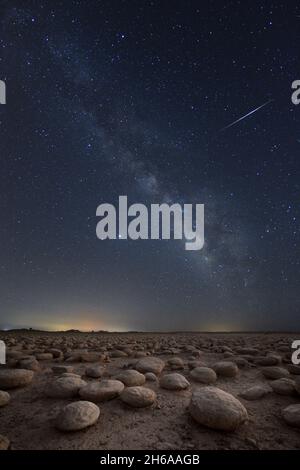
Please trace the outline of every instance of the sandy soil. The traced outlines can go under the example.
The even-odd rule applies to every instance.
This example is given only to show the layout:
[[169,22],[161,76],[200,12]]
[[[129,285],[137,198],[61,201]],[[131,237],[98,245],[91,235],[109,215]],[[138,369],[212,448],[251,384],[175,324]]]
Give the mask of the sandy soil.
[[[40,370],[35,371],[32,383],[24,387],[8,390],[11,400],[9,404],[0,408],[0,433],[8,438],[12,449],[178,449],[186,450],[215,449],[300,449],[300,429],[289,426],[283,419],[281,413],[282,409],[291,404],[300,403],[300,395],[282,396],[273,392],[256,401],[247,401],[238,396],[240,392],[255,384],[270,383],[262,374],[263,367],[255,364],[255,358],[264,357],[271,353],[281,357],[281,367],[289,367],[292,341],[300,338],[300,334],[201,334],[189,333],[167,334],[150,334],[53,333],[23,332],[1,332],[0,337],[8,346],[9,367],[18,367],[18,361],[25,356],[34,356],[55,347],[62,352],[62,357],[39,361]],[[56,365],[72,365],[76,373],[81,375],[86,382],[101,380],[84,377],[85,369],[92,364],[78,359],[78,355],[87,351],[101,352],[103,356],[100,362],[106,365],[105,378],[113,377],[121,370],[134,367],[136,356],[153,355],[163,360],[167,364],[161,375],[170,372],[169,358],[180,357],[184,363],[184,369],[175,371],[185,376],[191,384],[187,390],[171,391],[162,389],[157,382],[146,382],[145,386],[155,390],[158,399],[151,407],[139,409],[129,407],[118,398],[98,404],[100,411],[100,417],[96,424],[81,431],[66,433],[55,429],[54,421],[60,409],[68,403],[76,401],[76,398],[64,399],[47,398],[44,393],[45,385],[55,378],[51,366]],[[191,379],[188,361],[199,360],[210,366],[220,360],[246,357],[246,365],[240,367],[239,374],[234,378],[218,377],[215,385],[239,398],[248,411],[249,421],[233,432],[228,433],[209,429],[195,422],[187,410],[192,391],[203,386]],[[255,355],[237,352],[241,347],[259,350]],[[127,357],[110,357],[115,350],[126,351]],[[300,376],[290,375],[294,379]],[[76,351],[77,357],[72,356]]]

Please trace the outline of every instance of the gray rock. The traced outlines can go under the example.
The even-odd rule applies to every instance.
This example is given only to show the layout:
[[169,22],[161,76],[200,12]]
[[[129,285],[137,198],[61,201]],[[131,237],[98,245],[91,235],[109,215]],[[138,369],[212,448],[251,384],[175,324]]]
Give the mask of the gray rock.
[[182,359],[178,357],[173,357],[167,361],[168,367],[169,365],[172,370],[177,370],[184,369],[184,363]]
[[41,354],[36,354],[36,358],[38,361],[51,360],[53,359],[53,354],[49,353],[39,353]]
[[145,375],[135,370],[131,369],[132,370],[126,370],[119,373],[115,378],[117,380],[121,381],[126,387],[140,386],[144,384],[146,380]]
[[149,372],[145,373],[145,375],[146,381],[155,382],[157,381],[157,378],[155,374],[151,372]]
[[80,377],[76,376],[69,376],[65,377],[60,377],[47,384],[45,391],[46,396],[53,398],[69,398],[77,396],[80,389],[86,385],[86,382],[81,379]]
[[283,409],[282,413],[283,417],[287,424],[291,425],[292,426],[300,428],[300,404],[293,404]]
[[287,370],[291,373],[290,374],[296,375],[300,375],[300,365],[290,364],[287,366]]
[[2,407],[8,404],[10,400],[10,396],[8,392],[2,391],[0,389],[0,407]]
[[4,369],[0,371],[0,389],[6,390],[9,389],[25,386],[31,383],[34,375],[33,371],[25,369]]
[[18,363],[18,367],[22,369],[25,369],[34,371],[38,371],[40,368],[39,362],[34,358],[28,358],[26,359],[21,359]]
[[59,374],[68,373],[72,373],[74,371],[74,367],[69,365],[54,365],[56,366],[52,366],[52,369],[53,373],[59,375]]
[[100,402],[110,400],[117,397],[124,389],[124,385],[121,381],[117,380],[103,380],[99,382],[90,382],[84,387],[80,389],[79,394],[82,399],[94,402]]
[[10,441],[9,440],[6,436],[0,435],[0,450],[8,450],[10,445]]
[[93,365],[88,367],[87,367],[85,371],[85,375],[88,377],[94,378],[98,378],[102,377],[105,372],[105,367],[100,365]]
[[154,403],[156,399],[156,395],[154,391],[148,388],[141,386],[135,386],[133,387],[128,387],[124,389],[120,395],[121,400],[127,404],[133,407],[140,408],[149,406]]
[[289,377],[289,371],[284,368],[276,366],[269,366],[271,367],[266,367],[263,369],[262,370],[262,374],[263,374],[265,378],[274,380],[286,377]]
[[151,372],[157,375],[161,373],[165,366],[165,363],[160,359],[156,357],[150,356],[149,356],[139,360],[136,364],[136,369],[140,372],[142,373]]
[[56,426],[59,430],[64,431],[76,431],[81,430],[92,425],[96,423],[98,419],[100,414],[100,410],[98,406],[93,403],[86,401],[76,401],[78,402],[71,403],[65,406],[58,415],[56,421]]
[[267,385],[255,385],[244,391],[240,393],[240,396],[244,399],[249,400],[247,401],[257,400],[262,398],[271,392],[272,392],[272,389]]
[[203,387],[193,392],[189,407],[189,411],[192,417],[200,424],[213,429],[227,431],[234,431],[243,423],[248,419],[247,411],[243,404],[232,395],[216,387],[208,386],[207,387]]
[[230,377],[234,377],[238,374],[239,370],[237,365],[233,362],[229,361],[221,361],[214,364],[213,367],[214,370],[218,376]]
[[269,356],[257,358],[255,361],[255,364],[262,366],[275,366],[281,363],[281,357],[273,355],[269,355]]
[[270,385],[275,393],[282,395],[286,395],[291,396],[295,394],[295,383],[292,379],[286,378],[280,378],[282,379],[277,379],[271,382]]
[[186,378],[182,375],[178,373],[171,373],[165,375],[161,377],[160,382],[160,387],[165,389],[172,390],[183,390],[189,387],[190,385]]
[[216,382],[217,378],[217,376],[214,370],[210,368],[206,367],[195,367],[190,373],[191,377],[196,381],[205,384],[211,384]]

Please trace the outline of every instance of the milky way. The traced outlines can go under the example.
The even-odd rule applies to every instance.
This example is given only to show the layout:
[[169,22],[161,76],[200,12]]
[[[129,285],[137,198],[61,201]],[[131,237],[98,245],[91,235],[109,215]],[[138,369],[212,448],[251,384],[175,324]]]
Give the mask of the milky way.
[[[300,7],[298,2],[253,2],[246,7],[242,2],[219,2],[101,1],[12,1],[1,2],[0,77],[7,86],[7,103],[0,106],[1,205],[2,209],[0,279],[1,308],[0,327],[24,326],[29,327],[127,330],[268,329],[294,330],[299,326],[299,183],[300,179],[299,140],[300,108],[291,103],[291,83],[300,78],[298,65]],[[119,195],[127,195],[130,204],[138,201],[146,205],[158,203],[205,204],[205,245],[201,251],[188,252],[175,240],[96,240],[96,208],[103,202],[117,204]],[[217,132],[248,110],[274,99],[269,106],[222,132]]]

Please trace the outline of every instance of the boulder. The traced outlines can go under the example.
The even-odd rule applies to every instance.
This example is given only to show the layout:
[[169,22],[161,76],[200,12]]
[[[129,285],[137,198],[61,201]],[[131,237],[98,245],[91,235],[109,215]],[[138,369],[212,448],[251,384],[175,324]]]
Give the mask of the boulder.
[[271,382],[270,385],[275,393],[279,394],[280,395],[286,395],[291,396],[295,394],[295,382],[292,380],[288,378],[280,378],[282,379],[277,379]]
[[173,357],[167,361],[168,367],[169,365],[172,370],[177,370],[184,369],[184,363],[182,359],[178,357]]
[[149,356],[139,360],[136,364],[136,369],[140,372],[142,373],[151,372],[157,375],[161,373],[165,366],[165,362],[160,359],[156,357],[150,356]]
[[205,386],[193,392],[189,407],[189,411],[192,417],[200,424],[213,429],[227,431],[233,431],[235,430],[248,419],[247,411],[243,404],[232,395],[214,386]]
[[86,401],[79,401],[68,404],[64,407],[57,416],[55,424],[57,428],[62,431],[76,431],[81,430],[92,425],[96,423],[98,419],[100,414],[100,410],[98,406],[93,403]]
[[102,377],[105,372],[105,367],[104,367],[100,365],[94,365],[87,367],[85,371],[85,375],[88,377],[94,378],[98,378]]
[[157,378],[155,374],[151,372],[147,372],[146,374],[145,372],[145,377],[146,381],[154,382],[157,381]]
[[216,382],[217,378],[217,376],[214,370],[210,368],[206,367],[197,367],[193,369],[192,369],[190,373],[191,377],[196,381],[205,384],[211,384]]
[[50,362],[53,358],[53,354],[51,353],[38,353],[40,354],[36,354],[36,359],[39,361],[45,361],[50,360]]
[[84,387],[80,389],[79,394],[82,399],[94,402],[100,402],[110,400],[118,396],[124,389],[124,385],[121,381],[117,380],[103,380],[99,382],[90,382]]
[[25,386],[31,383],[34,375],[33,371],[25,369],[0,369],[0,389],[4,390],[9,389]]
[[6,436],[0,435],[0,450],[8,450],[10,445],[10,441],[9,440]]
[[292,404],[294,405],[290,405],[284,409],[283,408],[282,415],[286,423],[290,425],[295,427],[300,428],[300,404]]
[[189,387],[190,385],[186,378],[182,375],[178,373],[171,373],[165,375],[161,377],[160,382],[160,387],[169,390],[183,390]]
[[74,367],[69,365],[54,365],[56,366],[52,366],[52,369],[53,373],[59,375],[59,374],[68,373],[72,373],[74,371]]
[[263,374],[265,378],[274,380],[286,377],[290,377],[288,376],[290,375],[287,369],[281,367],[275,366],[269,366],[271,367],[266,367],[263,369],[262,370],[262,374]]
[[231,361],[221,361],[214,364],[213,367],[214,370],[218,376],[229,377],[234,377],[238,374],[239,370],[237,364]]
[[149,406],[153,404],[156,400],[156,396],[155,392],[148,388],[141,386],[134,386],[132,387],[128,387],[124,389],[120,395],[121,400],[125,403],[133,407],[140,408]]
[[123,371],[116,376],[115,379],[121,381],[124,385],[128,387],[139,386],[144,384],[146,380],[145,375],[135,370],[131,369],[132,370],[127,370]]
[[2,391],[0,389],[0,407],[2,407],[8,404],[10,400],[10,396],[8,392]]
[[80,389],[86,385],[86,382],[82,380],[79,376],[75,376],[60,377],[47,384],[45,391],[46,396],[53,398],[71,398],[77,396]]
[[249,401],[257,400],[262,398],[271,392],[272,392],[272,389],[267,385],[255,385],[240,393],[240,396],[244,399],[248,400]]

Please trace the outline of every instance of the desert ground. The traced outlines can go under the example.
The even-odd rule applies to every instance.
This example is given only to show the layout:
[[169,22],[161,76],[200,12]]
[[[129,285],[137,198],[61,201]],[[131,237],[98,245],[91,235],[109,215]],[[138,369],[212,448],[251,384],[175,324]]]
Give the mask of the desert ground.
[[300,449],[300,367],[291,363],[292,341],[300,338],[300,334],[208,333],[122,333],[40,332],[21,330],[0,333],[0,339],[5,342],[7,350],[7,364],[0,366],[0,447],[4,449],[88,449],[111,450],[140,449],[150,450],[255,449]]

